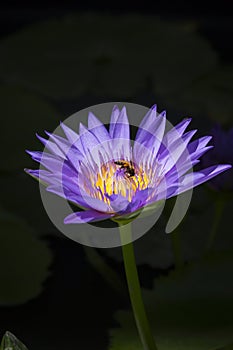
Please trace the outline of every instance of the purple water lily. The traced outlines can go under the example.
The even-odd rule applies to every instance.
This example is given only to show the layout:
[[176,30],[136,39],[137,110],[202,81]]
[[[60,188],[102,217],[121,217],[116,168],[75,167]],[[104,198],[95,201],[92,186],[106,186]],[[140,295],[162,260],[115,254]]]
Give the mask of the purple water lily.
[[165,133],[166,116],[165,112],[158,114],[155,106],[151,108],[142,121],[138,129],[133,147],[130,140],[130,129],[125,106],[120,111],[116,105],[112,111],[109,130],[90,112],[88,118],[88,129],[80,123],[79,134],[62,123],[60,123],[66,137],[48,133],[48,140],[38,136],[39,140],[46,146],[47,151],[41,152],[27,151],[34,160],[40,163],[43,168],[36,170],[25,169],[27,173],[45,183],[47,191],[53,192],[85,210],[74,212],[65,218],[64,223],[69,224],[90,222],[108,219],[115,219],[136,213],[142,209],[159,201],[175,196],[209,180],[227,169],[231,168],[231,165],[215,165],[194,173],[189,171],[198,163],[201,156],[212,147],[207,145],[211,139],[210,135],[190,142],[196,130],[185,132],[192,119],[186,119]]
[[[217,125],[210,131],[210,135],[213,137],[211,141],[213,146],[214,146],[212,150],[205,155],[202,159],[202,166],[210,166],[216,163],[222,162],[227,163],[233,165],[233,128],[227,131],[223,130],[220,126],[221,125]],[[218,191],[229,192],[233,192],[233,168],[231,170],[223,174],[218,177],[211,180],[209,184],[212,188]]]

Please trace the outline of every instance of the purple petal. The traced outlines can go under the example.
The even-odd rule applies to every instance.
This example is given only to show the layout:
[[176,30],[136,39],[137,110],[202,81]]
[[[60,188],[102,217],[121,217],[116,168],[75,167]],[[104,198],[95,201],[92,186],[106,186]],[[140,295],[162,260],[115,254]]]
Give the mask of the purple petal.
[[163,140],[163,141],[158,152],[158,154],[162,154],[166,149],[170,148],[173,143],[178,139],[181,138],[184,132],[190,123],[191,122],[191,118],[186,118],[188,119],[185,119],[175,126],[173,127],[164,135]]
[[58,183],[59,184],[48,186],[46,189],[48,192],[53,193],[64,199],[84,208],[88,208],[85,201],[84,202],[83,198],[72,192],[67,188],[63,187]]
[[112,145],[114,159],[121,159],[121,158],[130,160],[131,156],[130,147],[130,132],[129,123],[125,107],[123,107],[117,120],[114,127],[113,134],[113,147]]
[[113,134],[113,138],[116,138],[129,140],[130,138],[130,134],[128,117],[127,116],[126,107],[123,107],[115,124],[115,126]]
[[201,184],[211,179],[221,173],[231,168],[233,166],[229,165],[215,165],[197,172],[191,173],[186,175],[182,178],[180,180],[180,185],[178,189],[174,195],[176,195],[184,192]]
[[181,137],[186,129],[190,123],[192,119],[190,118],[186,118],[188,119],[185,119],[175,126],[165,134],[163,142],[166,148],[167,147],[173,143],[176,139]]
[[120,195],[114,194],[110,196],[106,196],[110,199],[110,204],[115,213],[121,214],[119,213],[126,211],[129,204],[129,202],[127,198]]
[[46,131],[45,132],[56,144],[62,152],[64,155],[70,162],[74,168],[75,169],[77,168],[80,160],[84,159],[85,156],[83,155],[85,154],[81,144],[80,143],[79,148],[75,147],[75,144],[79,141],[76,141],[73,145],[67,140],[66,139],[54,134],[53,134]]
[[[165,128],[166,122],[166,118],[165,111],[156,117],[156,110],[151,110],[147,116],[147,120],[143,119],[143,123],[140,124],[135,140],[133,152],[135,161],[139,163],[141,161],[144,163],[147,159],[151,158],[152,152],[153,149],[153,160],[156,157],[161,145],[163,139]],[[146,127],[148,129],[143,129],[142,127]]]
[[38,162],[43,166],[49,170],[53,172],[57,171],[60,172],[62,168],[63,162],[64,161],[51,154],[45,152],[35,151],[27,151],[29,150],[25,151],[30,155],[34,161]]
[[76,148],[82,147],[84,151],[85,157],[85,162],[91,164],[94,170],[96,166],[101,164],[100,153],[104,159],[105,156],[105,160],[107,163],[107,155],[106,150],[102,145],[95,135],[90,131],[81,123],[80,124],[80,138],[75,144]]
[[79,137],[79,135],[70,128],[63,123],[61,122],[60,124],[67,138],[71,145],[77,141]]
[[132,201],[129,206],[128,209],[128,211],[133,212],[141,208],[146,204],[149,197],[152,193],[155,190],[151,188],[148,188],[144,190],[137,190],[134,197],[133,197]]
[[190,170],[201,161],[199,160],[194,160],[192,161],[188,160],[185,162],[181,163],[181,162],[179,163],[170,170],[169,171],[165,176],[166,180],[168,183],[172,183],[177,182],[179,178],[185,174]]
[[76,224],[81,223],[94,222],[104,220],[109,218],[113,216],[113,214],[111,214],[101,213],[94,210],[86,210],[88,211],[76,212],[69,215],[64,219],[64,223],[67,224]]
[[108,132],[106,128],[103,124],[93,113],[89,112],[88,117],[88,127],[89,131],[91,131],[99,141],[100,142],[102,143],[110,140],[110,137]]
[[110,210],[109,205],[104,202],[98,199],[90,197],[86,192],[83,196],[80,192],[79,194],[74,192],[70,187],[70,183],[64,183],[63,186],[60,184],[52,186],[47,187],[46,190],[50,192],[54,193],[67,200],[74,202],[83,207],[93,209],[97,211],[104,212],[109,212]]
[[199,151],[205,147],[210,141],[212,138],[212,136],[205,136],[203,137],[202,137],[190,143],[187,148],[188,148],[188,150],[190,154],[195,153]]
[[55,143],[52,142],[47,139],[44,138],[37,134],[36,135],[37,137],[48,150],[55,155],[61,157],[63,159],[65,159],[65,155],[64,154]]
[[119,116],[120,112],[119,108],[115,105],[113,108],[110,121],[109,132],[111,138],[113,138],[115,128],[117,120]]
[[160,186],[157,191],[157,192],[154,197],[152,201],[153,202],[161,200],[164,200],[173,196],[174,196],[179,186],[177,183],[173,183],[171,184],[167,184],[167,186],[165,189],[164,186]]
[[176,166],[177,162],[184,152],[189,159],[188,153],[187,146],[190,140],[194,135],[196,132],[196,130],[192,130],[184,135],[182,138],[178,138],[170,147],[159,156],[159,161],[165,164],[165,167],[164,174],[168,172],[172,167]]
[[27,151],[27,153],[31,155],[32,159],[38,162],[44,167],[53,173],[61,174],[60,175],[60,179],[64,176],[75,177],[77,178],[77,172],[71,165],[67,160],[65,161],[59,158],[54,155],[44,152],[36,151]]
[[153,134],[153,130],[152,132],[153,126],[157,118],[157,107],[155,104],[147,113],[142,120],[139,126],[135,140],[140,143],[145,139],[145,134],[146,136],[148,131],[151,134]]
[[51,140],[54,141],[60,150],[66,156],[68,153],[71,147],[72,146],[70,142],[64,138],[58,135],[56,135],[52,133],[45,131],[46,135],[48,135]]
[[52,173],[46,170],[36,169],[34,170],[30,169],[26,169],[25,167],[24,171],[31,176],[36,179],[45,183],[46,184],[54,184],[58,182],[54,179],[54,177]]
[[[136,136],[135,140],[138,144],[142,144],[149,147],[148,142],[149,141],[150,141],[150,145],[157,139],[161,144],[163,137],[165,128],[166,118],[166,113],[165,111],[161,113],[161,114],[157,116],[156,108],[152,108],[146,115],[143,119],[139,126]],[[152,138],[152,143],[151,141]]]

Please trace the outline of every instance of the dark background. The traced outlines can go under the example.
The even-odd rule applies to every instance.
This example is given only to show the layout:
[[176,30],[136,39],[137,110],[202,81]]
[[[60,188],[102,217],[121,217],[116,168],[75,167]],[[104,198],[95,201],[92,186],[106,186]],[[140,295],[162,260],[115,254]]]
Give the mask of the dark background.
[[[217,121],[225,129],[232,128],[233,56],[233,21],[231,1],[226,0],[216,3],[207,1],[199,4],[195,1],[166,1],[153,1],[153,4],[120,1],[114,2],[75,2],[48,1],[45,5],[38,1],[30,2],[24,1],[6,2],[1,5],[0,21],[0,90],[2,135],[1,139],[2,165],[0,172],[1,188],[1,219],[5,240],[0,249],[0,255],[10,257],[9,261],[2,258],[1,283],[4,291],[0,301],[0,337],[7,330],[11,331],[31,349],[55,350],[72,348],[79,349],[107,349],[109,342],[108,330],[117,324],[113,316],[116,310],[129,307],[129,299],[115,291],[95,268],[95,263],[88,256],[86,249],[62,236],[50,223],[42,206],[37,183],[22,172],[24,167],[35,167],[24,153],[24,149],[40,149],[40,143],[34,140],[35,131],[53,128],[62,120],[78,110],[95,104],[112,101],[127,101],[150,106],[156,102],[160,109],[167,109],[170,122],[177,122],[187,114],[193,116],[193,126],[199,128],[199,134],[207,133]],[[218,66],[220,70],[230,67],[231,75],[225,74],[220,80],[221,89],[214,91],[215,71],[201,74],[197,79],[204,79],[204,84],[191,92],[192,99],[186,98],[182,92],[187,90],[185,84],[176,104],[172,93],[162,93],[154,87],[157,80],[151,82],[148,72],[143,73],[147,64],[147,57],[142,61],[136,59],[132,64],[132,73],[142,77],[138,88],[134,90],[133,84],[124,92],[124,71],[121,60],[119,64],[119,72],[122,76],[121,84],[112,87],[115,82],[109,78],[109,89],[104,69],[97,75],[99,80],[94,87],[76,88],[75,82],[70,95],[59,88],[53,94],[54,85],[65,85],[69,81],[66,76],[67,62],[60,61],[54,78],[56,82],[49,89],[51,76],[48,73],[48,82],[36,84],[39,79],[39,73],[31,80],[36,70],[42,74],[45,66],[49,73],[53,68],[43,62],[46,56],[40,46],[45,34],[36,33],[31,60],[28,56],[30,47],[23,53],[27,45],[19,34],[26,28],[30,33],[30,27],[49,20],[62,21],[65,16],[76,16],[100,16],[96,23],[116,18],[120,29],[125,17],[136,15],[139,27],[135,34],[136,41],[147,19],[151,22],[155,20],[168,21],[175,29],[178,22],[198,27],[195,31],[200,39],[205,41],[217,56]],[[189,214],[192,221],[183,226],[182,256],[185,262],[196,261],[203,253],[209,228],[213,219],[214,201],[209,194],[210,188],[196,190]],[[158,240],[157,253],[161,243],[164,250],[160,261],[150,252],[151,258],[147,260],[143,255],[151,245],[153,230],[136,243],[137,257],[139,261],[139,272],[142,285],[151,289],[154,278],[166,274],[174,269],[174,258],[168,238],[163,238],[163,221],[159,227],[162,236]],[[16,230],[20,226],[19,233],[26,227],[35,239],[43,242],[46,249],[37,254],[36,244],[31,259],[35,256],[49,268],[49,275],[43,274],[40,282],[44,289],[37,288],[34,294],[22,291],[22,284],[30,285],[39,282],[34,280],[34,263],[27,260],[27,243],[19,243],[19,247],[14,248],[20,237]],[[232,230],[231,201],[226,204],[226,211],[221,226],[222,236],[215,245],[215,250],[227,251],[233,249],[233,241],[229,236]],[[124,280],[123,266],[117,250],[113,252],[98,251],[106,262],[119,273],[119,286]],[[190,226],[194,223],[197,234],[187,238]],[[33,50],[41,54],[41,68],[39,56],[33,66]],[[206,47],[194,48],[202,53],[205,62]],[[191,87],[196,78],[187,78],[186,86]],[[119,39],[124,50],[124,36],[119,29]],[[171,62],[178,55],[174,47],[174,52],[169,52]],[[127,57],[130,57],[130,49],[122,52],[127,63]],[[80,36],[75,43],[75,37],[68,42],[78,46]],[[147,40],[153,52],[157,45]],[[196,65],[195,55],[189,68]],[[106,57],[101,56],[100,64],[105,62]],[[15,266],[26,264],[18,271]],[[106,40],[105,45],[113,45],[110,40]],[[138,54],[142,50],[139,41]],[[165,85],[169,88],[169,76]],[[56,31],[53,26],[53,35],[56,36]],[[61,35],[60,29],[57,29],[57,35]],[[97,90],[99,82],[102,89]],[[140,253],[141,245],[145,250]],[[194,37],[190,33],[190,42]],[[118,62],[111,69],[116,69]],[[104,83],[100,82],[104,75]],[[59,53],[63,53],[61,46]],[[12,294],[12,298],[5,297]],[[184,54],[187,49],[184,45]],[[208,106],[214,106],[214,110]]]

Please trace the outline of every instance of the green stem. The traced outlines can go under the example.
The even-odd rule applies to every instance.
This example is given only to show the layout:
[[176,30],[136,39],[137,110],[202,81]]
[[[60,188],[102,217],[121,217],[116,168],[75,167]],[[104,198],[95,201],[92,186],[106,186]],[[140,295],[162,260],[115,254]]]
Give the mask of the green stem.
[[180,226],[176,228],[175,231],[170,234],[171,239],[172,243],[172,247],[175,263],[175,268],[178,269],[178,270],[183,268],[184,264],[181,247],[181,239],[180,234],[181,236]]
[[143,346],[144,350],[157,350],[157,348],[153,335],[152,335],[145,309],[142,298],[140,285],[137,270],[134,252],[133,243],[123,244],[127,242],[131,241],[131,223],[127,223],[129,224],[123,226],[119,224],[120,235],[122,244],[122,248],[125,270],[131,302],[134,315],[137,327]]
[[206,250],[207,248],[207,252],[211,250],[212,247],[216,237],[217,233],[224,209],[225,205],[225,200],[222,198],[218,198],[215,202],[215,210],[213,224],[208,238],[207,245]]

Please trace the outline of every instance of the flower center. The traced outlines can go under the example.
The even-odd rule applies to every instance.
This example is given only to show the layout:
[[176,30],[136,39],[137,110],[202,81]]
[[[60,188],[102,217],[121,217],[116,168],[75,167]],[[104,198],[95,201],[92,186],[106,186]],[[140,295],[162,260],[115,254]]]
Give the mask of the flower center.
[[103,200],[108,203],[108,198],[104,195],[106,194],[110,196],[114,194],[119,194],[125,197],[130,201],[131,201],[137,189],[138,190],[142,190],[147,188],[149,180],[145,172],[141,169],[131,162],[123,160],[119,160],[114,162],[112,161],[108,163],[101,166],[100,171],[97,175],[95,183],[93,184],[96,189],[95,193],[99,199]]

